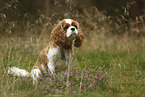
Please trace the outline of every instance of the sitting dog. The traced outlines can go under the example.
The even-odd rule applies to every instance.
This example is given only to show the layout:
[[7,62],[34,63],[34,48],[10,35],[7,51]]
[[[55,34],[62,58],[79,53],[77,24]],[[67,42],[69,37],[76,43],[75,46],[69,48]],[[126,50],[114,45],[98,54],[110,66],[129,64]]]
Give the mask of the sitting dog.
[[8,68],[8,74],[11,74],[15,76],[21,76],[32,77],[34,85],[35,84],[37,84],[37,79],[39,79],[42,74],[48,71],[50,71],[52,74],[57,71],[64,70],[67,66],[66,61],[70,60],[69,59],[69,57],[72,52],[72,46],[79,47],[81,46],[84,39],[84,35],[81,30],[78,22],[71,19],[65,19],[61,21],[60,21],[52,31],[51,34],[51,41],[47,47],[43,49],[40,53],[40,55],[37,61],[33,67],[30,73],[23,69],[18,69],[20,68],[14,67]]

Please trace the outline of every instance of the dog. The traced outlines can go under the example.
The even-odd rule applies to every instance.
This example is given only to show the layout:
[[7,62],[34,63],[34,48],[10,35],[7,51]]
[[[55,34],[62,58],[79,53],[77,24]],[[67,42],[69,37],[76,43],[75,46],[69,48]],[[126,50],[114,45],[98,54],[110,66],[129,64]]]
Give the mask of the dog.
[[34,85],[35,84],[37,84],[37,80],[46,72],[50,71],[52,74],[57,71],[60,71],[66,69],[67,65],[66,62],[68,62],[70,54],[72,53],[72,48],[74,44],[75,47],[79,47],[82,45],[84,38],[85,38],[83,33],[80,27],[78,22],[71,19],[65,19],[61,21],[54,27],[54,28],[51,33],[51,40],[47,47],[43,49],[40,53],[39,57],[36,62],[31,71],[31,73],[23,69],[19,69],[18,67],[14,67],[8,68],[8,74],[10,74],[14,76],[19,76],[32,77]]

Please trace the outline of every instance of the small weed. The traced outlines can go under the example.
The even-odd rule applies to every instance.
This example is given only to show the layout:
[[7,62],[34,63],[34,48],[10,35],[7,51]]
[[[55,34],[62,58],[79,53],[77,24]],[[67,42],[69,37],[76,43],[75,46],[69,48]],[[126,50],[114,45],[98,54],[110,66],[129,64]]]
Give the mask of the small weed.
[[[84,69],[80,70],[77,69],[75,65],[73,65],[71,70],[70,71],[69,76],[69,80],[67,80],[68,70],[67,70],[53,74],[53,75],[50,73],[44,75],[48,77],[42,78],[41,77],[42,82],[40,82],[41,84],[37,86],[42,89],[43,89],[49,93],[47,94],[61,94],[66,92],[67,91],[68,93],[72,93],[85,92],[91,90],[95,90],[99,87],[103,87],[102,88],[106,86],[109,81],[110,77],[110,74],[108,72],[104,72],[103,69],[106,66],[100,67],[99,67],[98,71],[97,68],[91,68],[89,67],[89,63],[87,63],[87,65],[85,64],[86,67]],[[67,86],[67,82],[69,86],[68,87],[68,91],[66,90]]]

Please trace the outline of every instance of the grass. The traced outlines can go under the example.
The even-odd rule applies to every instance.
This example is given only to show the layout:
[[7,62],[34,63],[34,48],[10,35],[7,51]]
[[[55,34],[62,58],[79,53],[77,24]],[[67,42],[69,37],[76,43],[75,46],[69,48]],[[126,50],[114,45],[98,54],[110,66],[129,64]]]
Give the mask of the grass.
[[[31,78],[26,78],[14,77],[7,74],[8,67],[15,66],[30,71],[37,59],[41,50],[46,47],[49,42],[49,34],[53,27],[53,16],[50,18],[40,14],[40,18],[32,23],[29,20],[25,22],[24,21],[19,23],[15,22],[6,22],[6,17],[1,24],[2,25],[8,24],[0,31],[7,33],[6,36],[0,36],[1,40],[0,41],[0,97],[40,97],[40,94],[42,97],[53,96],[67,96],[74,97],[72,96],[85,97],[94,97],[92,96],[107,97],[144,97],[145,95],[145,47],[145,41],[143,36],[139,38],[138,34],[141,35],[145,31],[145,27],[142,22],[142,27],[135,26],[139,21],[133,22],[132,20],[129,25],[130,27],[123,25],[125,24],[120,25],[109,20],[106,16],[99,12],[95,7],[89,10],[85,10],[84,14],[73,18],[77,18],[85,34],[86,38],[81,48],[75,48],[74,57],[75,61],[71,64],[75,67],[69,73],[73,72],[75,75],[69,77],[71,78],[66,78],[65,72],[56,73],[55,78],[50,75],[46,75],[46,80],[41,79],[39,86],[33,86]],[[95,76],[100,73],[100,80],[96,82]],[[111,77],[103,82],[103,76],[107,72],[108,75],[104,77],[106,78]],[[65,19],[71,16],[69,13],[68,16],[64,16]],[[136,34],[138,37],[131,37]],[[118,35],[115,33],[124,33]],[[65,82],[71,82],[71,86],[70,84]],[[114,32],[114,35],[110,34]],[[102,69],[101,67],[104,67],[102,66],[106,66]],[[94,81],[97,83],[91,83]],[[12,34],[8,33],[11,32]],[[59,78],[59,80],[56,79]]]
[[[117,37],[105,39],[105,37],[96,35],[94,38],[90,39],[86,39],[82,47],[78,49],[75,49],[75,56],[74,54],[75,59],[77,59],[76,65],[78,69],[77,69],[80,73],[85,67],[84,63],[85,65],[89,59],[89,66],[88,68],[92,69],[96,68],[97,71],[101,65],[102,66],[105,65],[103,72],[110,72],[111,77],[105,87],[99,85],[99,87],[95,89],[91,88],[86,91],[84,90],[87,88],[81,89],[83,90],[79,92],[76,90],[72,90],[67,96],[104,96],[108,97],[117,96],[141,97],[145,96],[145,86],[144,88],[145,80],[145,65],[144,67],[145,62],[144,53],[145,55],[144,48],[144,39],[137,40],[129,39],[126,37],[119,39],[119,41]],[[37,43],[35,38],[33,39],[27,38],[29,39],[17,38],[6,38],[8,39],[3,39],[1,45],[0,44],[1,49],[0,54],[1,59],[0,62],[0,70],[1,68],[0,75],[0,88],[0,96],[3,97],[8,97],[10,96],[15,97],[19,96],[36,97],[41,95],[42,96],[64,96],[65,94],[64,92],[54,93],[52,93],[45,88],[41,88],[33,85],[30,78],[24,78],[14,77],[7,75],[7,68],[10,66],[18,66],[16,67],[27,69],[29,72],[35,63],[38,57],[40,50],[47,45],[47,41],[46,40],[42,40],[38,43]],[[42,84],[41,82],[41,85],[49,85],[47,84]],[[101,37],[103,37],[99,40],[97,39]],[[55,90],[57,88],[51,87]]]

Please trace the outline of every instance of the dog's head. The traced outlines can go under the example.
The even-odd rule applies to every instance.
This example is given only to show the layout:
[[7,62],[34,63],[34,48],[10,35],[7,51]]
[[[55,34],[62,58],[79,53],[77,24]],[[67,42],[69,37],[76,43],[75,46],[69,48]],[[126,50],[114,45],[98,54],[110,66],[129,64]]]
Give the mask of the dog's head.
[[71,19],[65,19],[61,21],[60,21],[52,31],[51,33],[51,37],[54,42],[59,46],[61,46],[66,49],[69,49],[73,43],[74,41],[74,46],[76,47],[80,47],[84,39],[84,36],[79,26],[79,23],[78,22]]

